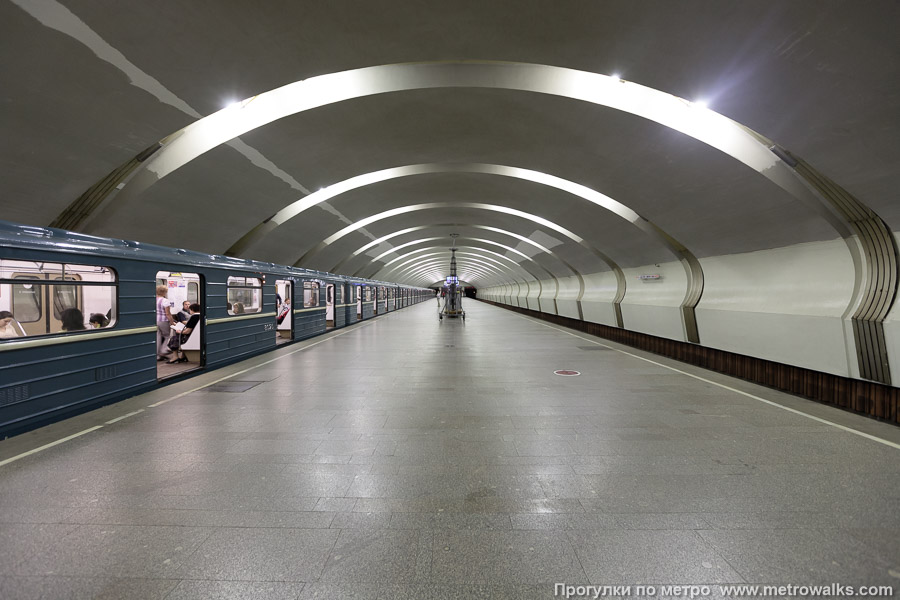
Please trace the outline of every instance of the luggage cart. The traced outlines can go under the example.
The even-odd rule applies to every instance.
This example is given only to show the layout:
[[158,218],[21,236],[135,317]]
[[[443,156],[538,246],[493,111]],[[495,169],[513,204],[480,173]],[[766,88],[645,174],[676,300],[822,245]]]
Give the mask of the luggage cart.
[[[445,316],[449,318],[461,318],[464,322],[465,318],[465,312],[462,306],[462,288],[459,283],[459,279],[457,275],[456,254],[457,249],[454,247],[450,247],[451,253],[450,275],[446,279],[445,284],[442,289],[442,293],[444,300],[443,306],[439,311],[439,320],[442,321]],[[453,245],[455,246],[455,238],[459,234],[451,234],[454,239]]]

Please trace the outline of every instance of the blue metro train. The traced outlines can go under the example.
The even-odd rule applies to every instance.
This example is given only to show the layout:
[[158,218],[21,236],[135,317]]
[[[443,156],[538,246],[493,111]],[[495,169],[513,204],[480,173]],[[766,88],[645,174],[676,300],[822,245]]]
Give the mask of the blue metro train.
[[[215,368],[378,315],[433,298],[432,290],[260,262],[43,228],[0,222],[0,439],[149,390],[184,374]],[[158,360],[158,354],[170,352],[157,324],[157,299],[163,296],[172,316],[194,304],[200,307],[199,325],[188,333],[176,335],[179,361]]]

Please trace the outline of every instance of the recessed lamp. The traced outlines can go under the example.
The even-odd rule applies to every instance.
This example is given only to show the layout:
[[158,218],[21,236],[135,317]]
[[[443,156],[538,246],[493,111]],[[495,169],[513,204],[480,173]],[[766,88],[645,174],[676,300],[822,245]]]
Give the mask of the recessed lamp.
[[611,79],[614,81],[618,82],[621,81],[619,74],[615,73],[611,75]]

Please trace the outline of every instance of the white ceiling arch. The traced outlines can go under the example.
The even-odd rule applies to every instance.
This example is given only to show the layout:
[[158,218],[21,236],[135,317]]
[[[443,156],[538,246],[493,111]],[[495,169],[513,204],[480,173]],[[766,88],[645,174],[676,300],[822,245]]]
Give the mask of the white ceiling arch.
[[[454,239],[458,242],[464,242],[468,241],[495,246],[521,257],[522,261],[532,263],[546,274],[549,279],[557,280],[554,275],[536,261],[522,252],[506,245],[480,238],[474,238],[459,236]],[[445,238],[435,237],[415,240],[399,246],[373,259],[369,264],[374,263],[387,254],[394,253],[405,247],[445,240]],[[373,277],[387,267],[403,258],[427,250],[422,248],[397,257],[375,268],[369,275]],[[522,264],[512,260],[508,257],[490,250],[477,246],[459,244],[455,247],[478,248],[483,251],[510,261],[517,265]],[[364,267],[355,272],[354,276],[365,276],[360,274]],[[446,245],[442,246],[434,245],[427,249],[442,247],[446,249]]]
[[245,133],[289,115],[334,103],[376,94],[422,89],[459,87],[505,89],[562,96],[604,106],[639,116],[681,132],[723,152],[748,166],[818,212],[846,238],[850,232],[847,221],[833,214],[825,200],[781,157],[786,155],[768,139],[738,123],[705,107],[664,92],[611,76],[555,66],[524,63],[468,60],[382,65],[327,74],[292,83],[245,99],[195,122],[161,140],[159,148],[137,166],[106,196],[114,202],[103,202],[84,229],[89,232],[122,210],[142,192],[164,177],[211,149]]
[[476,224],[454,223],[446,224],[431,224],[402,229],[376,239],[364,245],[350,254],[329,270],[331,272],[339,272],[349,262],[366,251],[398,236],[433,228],[456,227],[466,227],[491,232],[510,237],[535,248],[541,252],[554,258],[562,264],[578,278],[583,281],[582,274],[570,263],[551,250],[528,237],[508,230],[491,226]]
[[[509,258],[497,253],[482,248],[465,245],[459,245],[456,254],[461,257],[478,257],[477,263],[485,264],[490,263],[505,271],[522,271],[535,280],[539,280],[538,276],[526,267]],[[392,262],[404,261],[393,267],[388,264],[382,266],[374,275],[381,277],[390,277],[392,273],[403,272],[405,267],[411,263],[419,262],[428,257],[441,256],[449,268],[451,253],[445,246],[433,246],[414,251],[399,257]],[[458,264],[466,264],[461,259]],[[510,264],[505,264],[504,260]]]
[[[403,269],[397,276],[401,279],[406,276],[413,276],[428,271],[434,271],[439,279],[443,278],[449,263],[449,257],[442,257],[440,258],[431,258],[419,263],[414,264]],[[470,264],[463,270],[488,279],[495,279],[503,283],[523,282],[526,280],[519,280],[513,277],[509,278],[509,272],[487,264]],[[478,278],[470,278],[474,281]]]

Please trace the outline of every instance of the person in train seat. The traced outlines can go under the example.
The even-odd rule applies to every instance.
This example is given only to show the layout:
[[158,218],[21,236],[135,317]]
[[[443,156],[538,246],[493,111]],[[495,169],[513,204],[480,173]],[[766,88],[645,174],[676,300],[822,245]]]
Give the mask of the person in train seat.
[[109,319],[101,313],[94,313],[90,315],[89,322],[94,329],[107,327],[109,324]]
[[277,314],[277,323],[281,324],[289,313],[291,309],[291,300],[289,296],[284,302],[282,302],[276,312]]
[[0,338],[9,338],[20,337],[24,335],[23,331],[11,312],[7,311],[0,311]]
[[235,302],[233,305],[232,310],[233,314],[244,314],[244,305],[240,302]]
[[175,320],[171,313],[170,307],[170,303],[167,298],[168,292],[167,286],[160,285],[156,289],[156,296],[157,346],[157,360],[162,361],[167,359],[171,353],[167,346],[167,343],[171,335],[171,326],[175,324]]
[[198,303],[189,304],[189,311],[190,315],[183,328],[180,332],[176,332],[169,341],[169,346],[175,353],[175,357],[167,362],[167,364],[172,364],[189,361],[182,351],[181,347],[189,338],[191,333],[197,326],[201,317],[200,312],[201,308]]
[[190,317],[190,308],[191,302],[186,300],[182,304],[182,309],[174,316],[177,322],[186,323]]
[[85,330],[84,317],[82,311],[77,308],[69,308],[64,310],[63,310],[60,316],[62,330],[68,332]]

